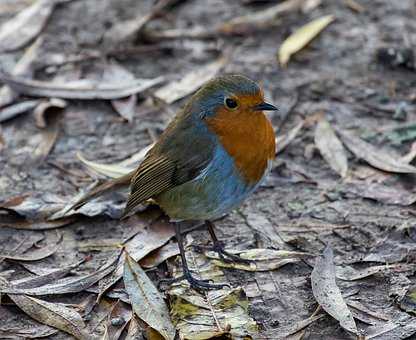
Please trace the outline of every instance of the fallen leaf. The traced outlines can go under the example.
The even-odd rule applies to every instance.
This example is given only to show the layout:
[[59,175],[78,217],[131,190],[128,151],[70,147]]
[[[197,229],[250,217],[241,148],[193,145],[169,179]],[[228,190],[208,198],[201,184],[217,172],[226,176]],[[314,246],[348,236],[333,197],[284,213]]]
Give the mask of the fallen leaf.
[[[244,339],[258,333],[259,329],[256,323],[250,316],[248,312],[249,304],[244,291],[241,287],[233,288],[225,288],[200,292],[190,288],[186,280],[171,284],[168,293],[172,320],[179,333],[179,338],[184,339],[209,339],[222,336],[226,338]],[[186,251],[186,256],[188,264],[194,276],[207,280],[212,280],[213,283],[226,282],[227,280],[221,269],[214,265],[212,261],[207,261],[205,255],[195,252],[190,246]],[[182,274],[181,264],[174,261],[173,274],[174,279],[180,277]]]
[[247,34],[251,32],[267,28],[279,22],[277,19],[279,15],[282,15],[288,12],[295,11],[301,8],[303,0],[289,0],[277,4],[266,9],[257,11],[248,15],[237,17],[219,26],[216,31],[219,33],[228,35],[233,34]]
[[402,271],[414,270],[416,265],[399,263],[397,264],[386,265],[378,266],[374,266],[366,268],[360,269],[354,269],[353,267],[347,266],[342,267],[337,265],[336,269],[336,277],[342,280],[353,281],[365,278],[381,272],[383,272],[392,269],[397,272]]
[[333,261],[333,251],[328,245],[324,251],[322,258],[317,259],[317,261],[311,275],[312,291],[315,298],[322,308],[330,315],[337,320],[343,328],[355,334],[358,334],[358,332],[354,319],[343,298],[340,290],[335,281],[335,267]]
[[143,329],[140,326],[136,316],[134,315],[133,315],[130,321],[129,326],[125,340],[145,340],[142,333],[143,333]]
[[170,258],[179,254],[179,248],[177,242],[170,242],[157,249],[151,252],[146,256],[139,261],[140,266],[144,268],[152,268],[157,266],[165,261]]
[[276,154],[281,153],[296,137],[302,128],[304,124],[304,122],[302,121],[285,134],[277,136],[276,139]]
[[48,244],[44,247],[38,248],[32,251],[28,251],[23,254],[4,253],[0,253],[0,258],[3,258],[11,260],[20,261],[35,261],[43,259],[52,255],[58,250],[62,241],[62,236],[59,236],[58,240],[52,244]]
[[344,144],[356,157],[365,161],[374,167],[388,172],[397,173],[416,173],[416,167],[410,165],[391,155],[385,151],[368,143],[346,131],[337,128],[337,132],[340,136]]
[[405,295],[401,300],[399,305],[401,309],[410,314],[412,314],[416,316],[416,286],[413,286],[407,291]]
[[0,28],[0,53],[12,51],[22,48],[35,38],[41,32],[45,25],[55,6],[56,1],[44,0],[39,0],[34,3],[3,24]]
[[402,188],[395,186],[376,183],[368,183],[360,181],[349,181],[342,189],[343,192],[352,194],[361,197],[368,199],[374,200],[385,204],[389,204],[403,206],[410,206],[416,202],[416,192],[412,192]]
[[179,81],[175,81],[168,84],[162,87],[155,92],[154,95],[168,104],[170,104],[196,91],[200,87],[217,74],[224,66],[226,62],[226,58],[222,57],[215,61],[195,69],[186,75],[182,76]]
[[309,317],[308,318],[297,322],[293,325],[289,331],[285,332],[282,338],[287,339],[292,339],[292,336],[301,331],[316,321],[320,319],[326,315],[324,314],[319,314],[317,315],[313,315]]
[[77,152],[76,156],[80,161],[90,169],[99,174],[102,174],[108,177],[113,178],[118,178],[123,176],[135,169],[133,168],[128,168],[121,166],[117,164],[106,164],[98,163],[90,161],[85,158],[84,157],[81,152]]
[[299,262],[300,258],[311,255],[311,254],[299,252],[283,250],[265,249],[258,248],[241,251],[226,250],[231,253],[239,256],[243,259],[249,260],[251,263],[223,262],[216,252],[210,252],[206,253],[207,257],[215,259],[214,264],[221,267],[250,271],[266,271],[275,270],[287,264]]
[[409,339],[416,331],[416,318],[412,317],[404,313],[400,313],[395,319],[390,321],[383,324],[378,324],[370,327],[366,329],[366,335],[365,339],[389,340],[398,339]]
[[0,109],[0,123],[1,123],[8,120],[13,118],[19,115],[27,112],[35,108],[41,102],[38,100],[29,100],[21,102],[20,102]]
[[119,339],[122,333],[126,327],[130,320],[132,316],[132,310],[128,306],[128,305],[121,301],[117,301],[113,306],[107,320],[107,338],[110,340],[115,340]]
[[59,279],[65,276],[84,262],[84,260],[76,263],[67,267],[53,270],[45,274],[37,276],[32,276],[25,278],[14,280],[9,282],[10,286],[17,288],[33,288],[38,287]]
[[115,269],[118,258],[120,254],[119,250],[115,257],[111,257],[103,266],[96,271],[92,273],[74,277],[69,277],[57,280],[51,283],[48,283],[42,286],[30,288],[18,288],[14,287],[9,284],[5,286],[0,286],[0,292],[11,294],[24,294],[37,296],[44,295],[51,295],[73,293],[81,292],[88,288],[110,273]]
[[136,111],[137,97],[136,93],[128,97],[120,99],[113,100],[112,99],[111,104],[113,107],[120,115],[122,117],[127,121],[129,122],[133,121],[133,117]]
[[26,95],[36,97],[41,97],[85,100],[104,99],[112,100],[122,98],[142,92],[164,81],[164,77],[159,77],[151,79],[135,79],[132,83],[125,85],[113,84],[90,81],[78,82],[80,81],[62,83],[34,80],[23,78],[0,72],[0,80],[8,85],[17,92]]
[[[43,39],[39,37],[29,48],[27,48],[22,57],[18,61],[12,70],[11,73],[16,76],[20,76],[33,77],[33,66],[36,59],[38,59],[40,47],[43,43]],[[2,108],[13,103],[19,95],[6,85],[0,88],[0,108]],[[0,122],[3,120],[2,115],[0,112]]]
[[180,1],[181,0],[158,0],[148,13],[144,14],[141,12],[133,19],[128,20],[124,20],[114,25],[111,29],[107,31],[104,37],[105,41],[108,45],[112,45],[130,39],[138,34],[144,27],[147,23],[169,6],[171,6]]
[[164,301],[162,296],[143,270],[127,253],[124,271],[124,283],[132,304],[133,309],[136,315],[150,326],[161,334],[166,340],[173,340],[175,337],[175,328],[170,320],[169,311]]
[[366,307],[361,303],[357,301],[348,300],[347,303],[350,309],[353,314],[354,318],[359,319],[359,320],[368,324],[373,325],[379,324],[384,321],[389,321],[390,319],[386,316],[385,315],[378,312],[375,312],[371,310]]
[[29,220],[21,218],[12,218],[9,220],[4,220],[0,221],[0,227],[4,227],[17,229],[28,230],[45,230],[54,229],[66,226],[76,221],[76,218],[72,217],[63,218],[58,220],[53,221],[35,220]]
[[298,29],[285,40],[280,47],[278,54],[279,63],[284,67],[286,66],[290,59],[292,55],[303,49],[307,45],[323,30],[335,19],[333,15],[326,15],[328,16],[321,17],[312,21]]
[[47,116],[50,109],[63,109],[67,106],[67,102],[61,99],[57,98],[50,98],[50,99],[43,101],[40,102],[35,108],[33,112],[35,119],[35,123],[37,127],[43,129],[47,127],[49,125],[48,122]]
[[[135,261],[139,261],[152,251],[160,247],[169,241],[175,234],[174,228],[172,224],[167,221],[163,219],[162,220],[158,220],[149,226],[142,223],[140,224],[143,226],[134,237],[125,244],[125,249],[134,260]],[[128,223],[139,224],[140,219],[134,215],[128,219]]]
[[72,335],[78,339],[88,339],[88,335],[84,333],[85,324],[80,315],[75,311],[62,304],[48,302],[32,297],[25,295],[19,295],[9,294],[9,296],[14,303],[27,314],[37,321],[64,331]]
[[322,156],[332,169],[342,177],[346,177],[348,169],[348,161],[345,149],[327,120],[323,118],[318,123],[315,130],[315,137],[314,135],[315,144],[319,150]]

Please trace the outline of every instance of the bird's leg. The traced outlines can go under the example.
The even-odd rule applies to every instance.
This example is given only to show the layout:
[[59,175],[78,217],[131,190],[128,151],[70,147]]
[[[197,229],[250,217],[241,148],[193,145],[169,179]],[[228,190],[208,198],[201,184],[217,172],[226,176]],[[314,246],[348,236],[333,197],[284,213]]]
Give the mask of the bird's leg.
[[213,242],[213,251],[217,252],[219,256],[223,261],[234,262],[238,262],[248,264],[252,261],[245,259],[244,259],[237,255],[227,252],[224,248],[224,244],[220,241],[218,239],[214,231],[214,225],[211,221],[207,220],[206,219],[205,224],[210,234],[211,238]]
[[183,275],[182,279],[186,279],[189,283],[192,288],[205,290],[208,289],[220,289],[224,287],[229,286],[228,284],[211,284],[209,280],[197,279],[193,277],[187,263],[183,241],[182,235],[181,233],[179,224],[175,222],[175,231],[181,258],[183,271]]

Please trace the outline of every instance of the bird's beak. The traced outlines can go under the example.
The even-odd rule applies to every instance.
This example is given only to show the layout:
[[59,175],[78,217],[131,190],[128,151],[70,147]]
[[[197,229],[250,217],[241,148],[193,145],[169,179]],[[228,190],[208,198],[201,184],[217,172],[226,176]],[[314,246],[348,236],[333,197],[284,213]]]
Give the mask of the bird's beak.
[[274,106],[268,103],[262,102],[264,103],[259,104],[255,106],[254,105],[254,110],[257,111],[276,111],[279,109]]

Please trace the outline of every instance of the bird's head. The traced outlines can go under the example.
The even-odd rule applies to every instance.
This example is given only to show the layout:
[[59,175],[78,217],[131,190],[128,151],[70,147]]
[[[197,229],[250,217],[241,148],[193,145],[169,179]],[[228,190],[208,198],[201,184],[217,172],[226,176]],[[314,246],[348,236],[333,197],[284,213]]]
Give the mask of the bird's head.
[[201,118],[213,118],[217,116],[233,119],[238,119],[239,116],[246,115],[253,115],[267,111],[277,110],[276,107],[265,102],[263,92],[257,83],[246,77],[241,75],[226,75],[215,78],[204,85],[192,98],[189,104],[192,111],[199,113]]

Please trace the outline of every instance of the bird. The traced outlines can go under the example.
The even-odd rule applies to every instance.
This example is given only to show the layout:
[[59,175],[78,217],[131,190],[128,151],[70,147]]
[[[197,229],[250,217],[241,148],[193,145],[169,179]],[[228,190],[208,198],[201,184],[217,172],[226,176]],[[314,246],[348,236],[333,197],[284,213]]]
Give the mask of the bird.
[[264,100],[264,92],[256,82],[243,75],[231,74],[216,77],[204,84],[189,100],[168,125],[157,141],[131,176],[130,191],[122,218],[126,218],[134,212],[140,204],[150,199],[156,202],[174,224],[183,268],[183,279],[187,280],[191,287],[198,289],[218,289],[225,286],[194,277],[187,264],[180,225],[182,221],[195,220],[204,221],[213,242],[213,249],[223,258],[238,260],[237,256],[225,251],[223,243],[216,238],[214,222],[242,204],[244,200],[256,190],[269,171],[275,156],[275,134],[271,123],[264,112],[278,109]]

